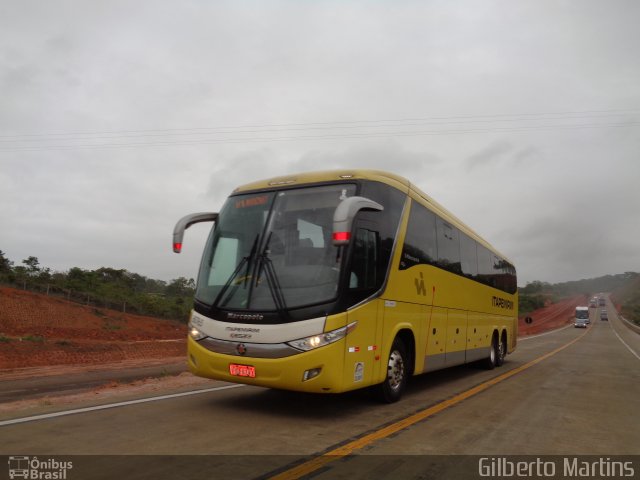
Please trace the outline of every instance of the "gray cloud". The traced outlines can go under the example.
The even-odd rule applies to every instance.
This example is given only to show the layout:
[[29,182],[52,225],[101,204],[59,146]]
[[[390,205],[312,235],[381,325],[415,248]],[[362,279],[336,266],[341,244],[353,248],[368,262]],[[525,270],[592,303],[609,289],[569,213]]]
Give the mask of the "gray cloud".
[[478,152],[469,157],[466,162],[470,171],[476,168],[481,168],[492,164],[494,165],[510,152],[513,150],[513,146],[509,142],[502,140],[495,142]]
[[640,3],[630,0],[563,2],[550,7],[544,2],[364,2],[193,2],[40,2],[27,1],[3,3],[0,27],[0,248],[15,262],[34,254],[50,268],[114,266],[165,279],[194,275],[207,227],[195,226],[188,234],[183,256],[170,253],[169,236],[175,220],[188,212],[218,209],[234,187],[257,179],[309,170],[364,167],[387,170],[403,175],[450,209],[517,263],[522,283],[536,279],[554,281],[640,269],[640,252],[634,239],[640,237],[640,194],[635,184],[640,176],[640,59],[631,46],[640,44]]

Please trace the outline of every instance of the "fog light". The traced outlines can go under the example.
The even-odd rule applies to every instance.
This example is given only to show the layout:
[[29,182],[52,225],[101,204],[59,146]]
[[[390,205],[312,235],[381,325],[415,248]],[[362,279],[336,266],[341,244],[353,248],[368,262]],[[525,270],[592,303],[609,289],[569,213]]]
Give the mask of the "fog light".
[[307,381],[314,378],[320,374],[321,372],[321,367],[317,368],[316,368],[305,371],[303,375],[303,381]]

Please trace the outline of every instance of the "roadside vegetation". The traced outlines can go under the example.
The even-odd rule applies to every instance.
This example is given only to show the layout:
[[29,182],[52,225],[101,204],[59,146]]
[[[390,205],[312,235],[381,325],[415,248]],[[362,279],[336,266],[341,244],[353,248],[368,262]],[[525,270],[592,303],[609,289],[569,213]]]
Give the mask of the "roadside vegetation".
[[611,292],[611,297],[616,306],[620,308],[623,315],[631,321],[640,322],[640,274],[635,272],[627,272],[623,274],[610,275],[594,278],[553,284],[537,281],[529,283],[524,287],[519,287],[519,316],[525,315],[534,310],[568,297],[584,294],[586,302],[591,297],[600,293]]
[[[54,272],[50,269],[41,266],[37,257],[31,255],[16,266],[0,249],[0,284],[12,287],[65,298],[71,301],[95,307],[97,313],[99,308],[108,308],[125,312],[177,320],[186,322],[193,304],[193,297],[195,290],[195,280],[182,277],[167,282],[148,278],[126,270],[104,267],[94,270],[86,270],[78,267],[74,267],[64,272]],[[119,328],[116,324],[109,328]]]
[[628,320],[640,326],[640,274],[635,273],[629,282],[628,282],[613,291],[611,297],[614,303],[620,306],[620,313]]
[[[94,307],[96,314],[100,316],[99,308],[108,308],[126,312],[178,320],[186,322],[193,305],[195,280],[182,277],[167,282],[148,278],[126,270],[106,267],[90,270],[74,267],[65,272],[53,272],[48,268],[41,266],[37,257],[31,256],[23,260],[20,265],[15,265],[0,249],[0,284],[60,297]],[[625,318],[640,325],[640,273],[627,272],[623,274],[602,276],[597,278],[552,284],[536,280],[519,289],[519,312],[520,316],[568,297],[581,294],[587,299],[601,292],[612,292],[611,298]],[[109,325],[104,328],[117,329],[118,325]]]

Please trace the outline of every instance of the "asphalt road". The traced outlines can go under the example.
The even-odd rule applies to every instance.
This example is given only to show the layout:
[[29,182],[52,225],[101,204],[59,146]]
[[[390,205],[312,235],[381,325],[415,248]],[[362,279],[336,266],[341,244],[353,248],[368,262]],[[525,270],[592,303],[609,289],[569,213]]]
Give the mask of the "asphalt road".
[[0,379],[0,403],[6,403],[21,400],[42,398],[50,395],[69,394],[79,393],[114,382],[121,383],[128,383],[147,378],[174,375],[187,371],[186,360],[177,363],[152,365],[141,367],[118,368],[117,370],[91,369],[57,375],[33,376],[28,378]]
[[[592,322],[587,330],[570,327],[522,341],[503,367],[488,372],[473,366],[458,367],[414,378],[400,403],[389,405],[377,404],[366,390],[338,396],[319,396],[277,391],[245,386],[215,390],[228,384],[213,381],[208,392],[8,424],[6,418],[0,419],[0,455],[36,455],[40,456],[94,455],[98,457],[73,457],[84,472],[83,478],[114,478],[128,471],[126,478],[251,478],[297,478],[307,476],[324,478],[424,478],[425,460],[437,455],[640,455],[640,424],[637,413],[640,396],[640,336],[624,327],[609,307],[610,322],[599,321],[599,309],[592,309]],[[437,472],[447,468],[437,462],[429,467]],[[104,455],[143,455],[147,457],[108,457]],[[477,461],[462,458],[459,463]]]

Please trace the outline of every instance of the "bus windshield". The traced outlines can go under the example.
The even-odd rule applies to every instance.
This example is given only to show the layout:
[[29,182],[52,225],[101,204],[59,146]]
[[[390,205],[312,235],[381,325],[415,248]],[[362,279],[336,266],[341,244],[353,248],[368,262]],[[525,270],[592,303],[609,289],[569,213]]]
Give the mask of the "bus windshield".
[[200,268],[195,299],[204,304],[221,309],[261,311],[279,311],[332,301],[337,297],[341,266],[337,248],[332,244],[333,215],[338,204],[346,198],[355,195],[356,186],[352,183],[237,195],[229,198],[222,209],[217,222],[208,239]]
[[589,310],[586,308],[582,309],[576,309],[576,318],[579,319],[589,319]]

